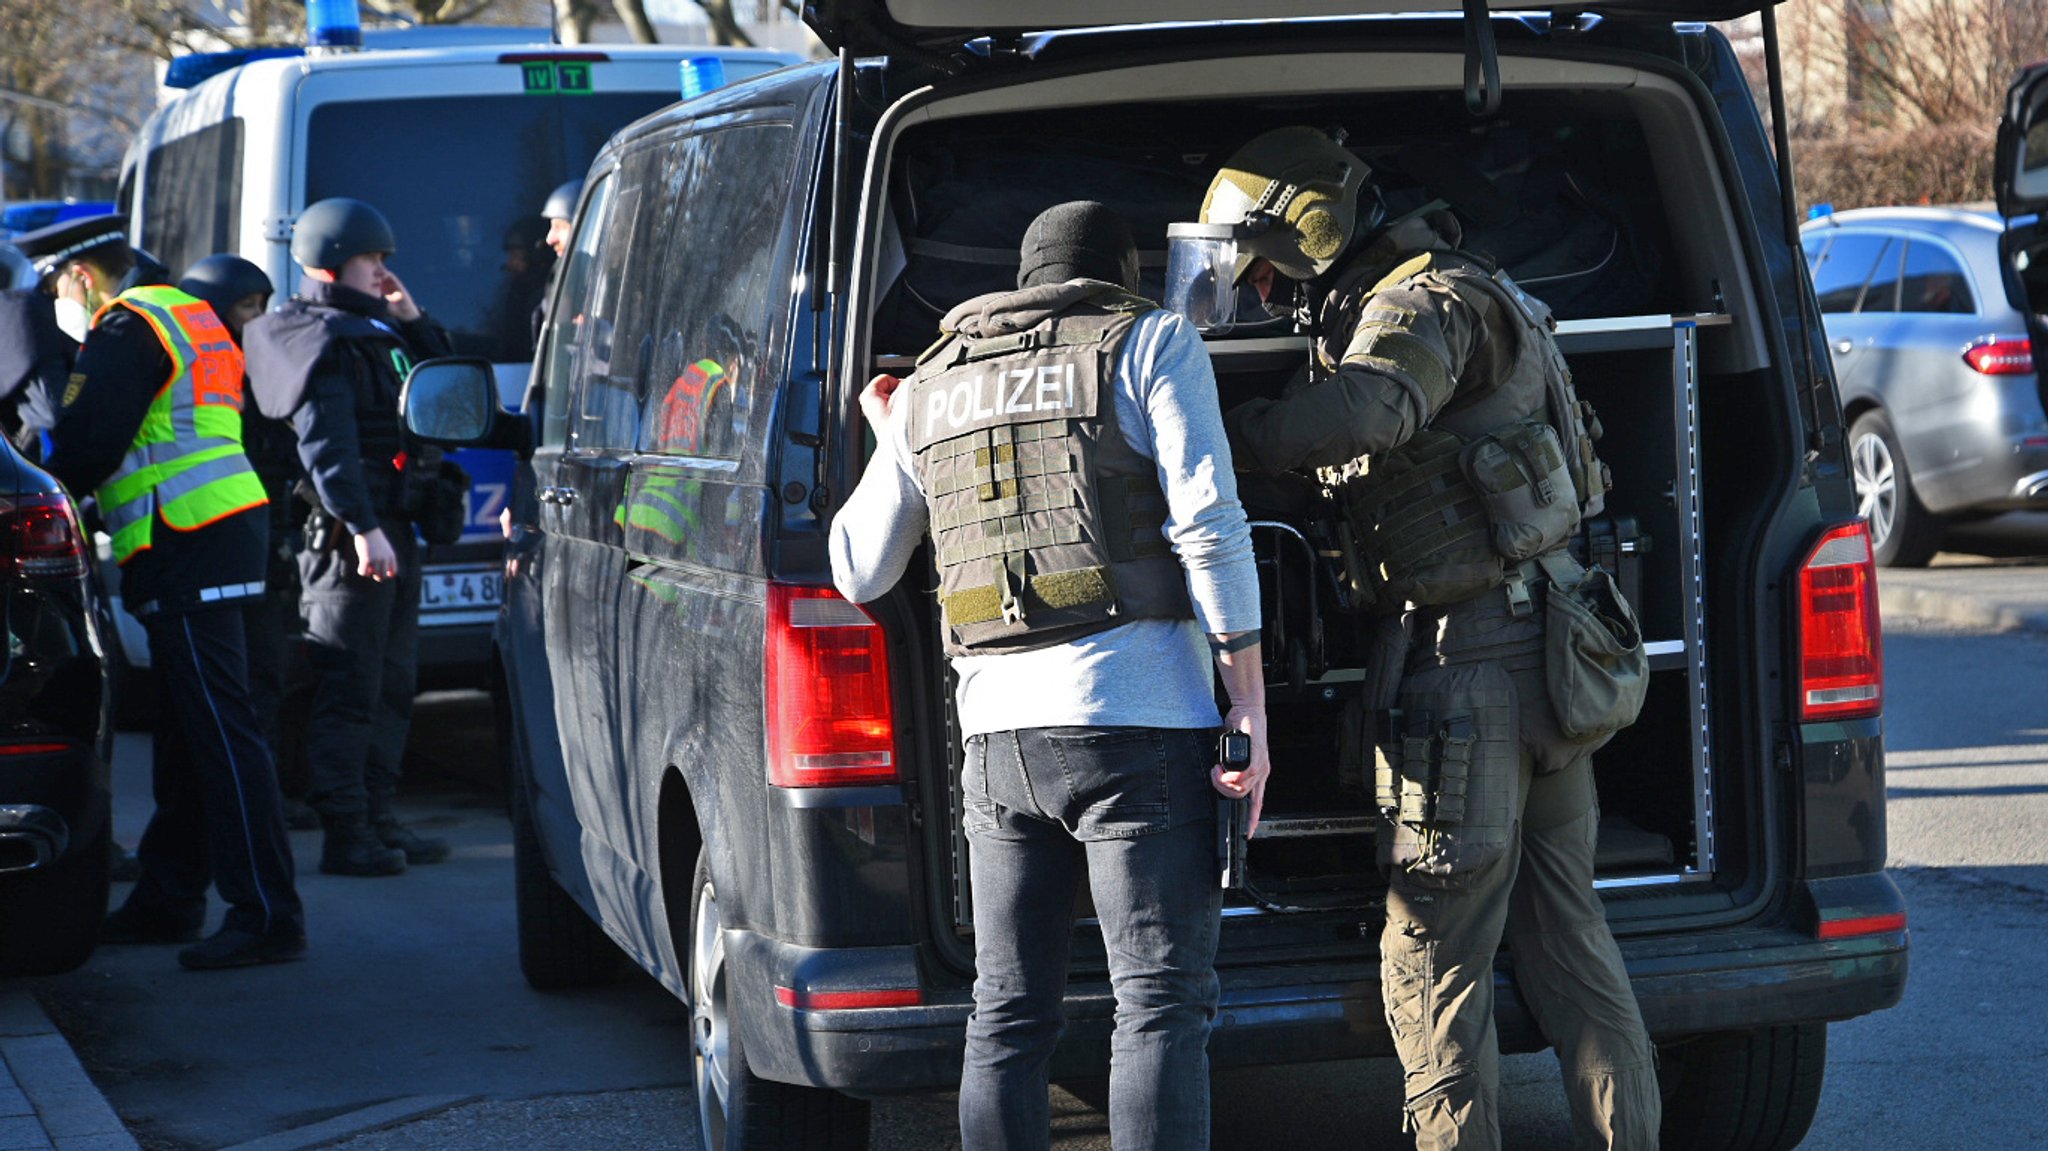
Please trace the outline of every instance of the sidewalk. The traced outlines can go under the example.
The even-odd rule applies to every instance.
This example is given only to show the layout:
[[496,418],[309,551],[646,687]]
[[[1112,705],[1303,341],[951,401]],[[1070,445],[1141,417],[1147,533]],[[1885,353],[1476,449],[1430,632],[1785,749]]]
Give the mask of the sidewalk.
[[24,990],[0,990],[0,1151],[138,1151],[138,1145],[80,1065],[67,1042],[33,998]]
[[1919,617],[1963,627],[2048,633],[2048,567],[1985,559],[1981,557],[1943,553],[1926,569],[1881,569],[1878,576],[1880,608],[1883,615]]

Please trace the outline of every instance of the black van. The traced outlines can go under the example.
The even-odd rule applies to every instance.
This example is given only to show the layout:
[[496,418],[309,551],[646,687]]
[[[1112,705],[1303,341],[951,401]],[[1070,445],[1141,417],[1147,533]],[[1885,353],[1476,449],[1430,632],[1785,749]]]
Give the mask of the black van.
[[[1560,13],[1375,15],[1372,3],[1276,3],[1271,20],[1157,24],[1159,6],[845,0],[805,6],[839,60],[781,70],[654,115],[613,138],[593,166],[543,349],[532,467],[538,510],[512,543],[499,637],[513,749],[521,963],[536,987],[603,980],[628,956],[691,1004],[705,1143],[722,1148],[865,1147],[868,1097],[956,1084],[974,959],[971,885],[959,822],[958,739],[926,564],[879,602],[856,608],[830,590],[825,530],[870,450],[854,397],[873,371],[906,369],[954,302],[1014,283],[1016,245],[1035,212],[1064,199],[1100,198],[1131,219],[1154,277],[1168,222],[1193,219],[1216,164],[1258,131],[1288,123],[1340,126],[1398,204],[1450,200],[1480,247],[1553,307],[1581,396],[1598,406],[1616,486],[1580,549],[1620,572],[1644,621],[1654,676],[1643,718],[1597,758],[1603,812],[1598,880],[1667,1077],[1666,1147],[1789,1148],[1802,1138],[1820,1095],[1827,1024],[1896,1004],[1908,971],[1905,909],[1885,865],[1881,660],[1870,549],[1844,461],[1841,413],[1775,153],[1728,40],[1698,19],[1738,16],[1756,0],[1614,0]],[[1373,810],[1356,785],[1357,622],[1330,575],[1327,505],[1247,490],[1264,585],[1275,775],[1241,895],[1227,901],[1219,961],[1225,996],[1210,1050],[1218,1066],[1388,1054],[1375,967],[1385,888],[1372,863]],[[1104,1073],[1112,1004],[1099,937],[1082,904],[1057,1079]],[[1280,388],[1305,356],[1306,337],[1284,324],[1241,326],[1209,343],[1224,406]],[[455,363],[414,376],[414,427],[467,443],[526,433],[457,395],[464,368]],[[1502,954],[1498,1014],[1508,1049],[1544,1047]]]

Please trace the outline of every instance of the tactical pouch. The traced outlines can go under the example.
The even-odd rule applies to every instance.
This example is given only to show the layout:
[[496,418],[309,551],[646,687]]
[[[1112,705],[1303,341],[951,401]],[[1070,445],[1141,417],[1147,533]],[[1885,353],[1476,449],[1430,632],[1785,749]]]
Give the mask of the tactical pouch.
[[1636,614],[1607,571],[1596,566],[1572,587],[1553,581],[1546,595],[1546,679],[1556,720],[1563,736],[1583,742],[1602,740],[1634,722],[1643,705],[1648,679],[1647,659]]
[[1512,422],[1472,441],[1463,451],[1461,461],[1466,477],[1477,490],[1486,509],[1494,550],[1507,562],[1518,563],[1559,547],[1579,527],[1580,505],[1570,468],[1556,430],[1542,419],[1526,418]]
[[466,471],[437,452],[415,452],[408,457],[401,481],[400,506],[404,516],[414,524],[423,540],[430,545],[452,544],[459,541],[467,525],[470,478]]
[[1373,789],[1381,817],[1377,856],[1383,872],[1398,868],[1421,885],[1445,889],[1460,889],[1505,854],[1513,838],[1518,785],[1519,741],[1515,690],[1508,674],[1493,662],[1423,669],[1409,676],[1401,688],[1397,709],[1383,713]]

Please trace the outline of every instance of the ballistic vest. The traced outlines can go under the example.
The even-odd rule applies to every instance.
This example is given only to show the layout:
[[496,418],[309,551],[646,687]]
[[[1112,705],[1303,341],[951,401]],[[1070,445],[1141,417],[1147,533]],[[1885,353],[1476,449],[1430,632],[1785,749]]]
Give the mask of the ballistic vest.
[[171,286],[138,286],[109,301],[94,318],[95,327],[111,307],[126,307],[147,321],[172,359],[173,371],[167,384],[157,392],[119,468],[97,491],[117,564],[150,547],[157,518],[177,531],[191,531],[267,502],[263,486],[241,448],[244,365],[242,354],[209,305]]
[[[1461,252],[1433,251],[1415,257],[1387,274],[1366,294],[1345,362],[1397,368],[1420,385],[1434,418],[1399,447],[1348,467],[1340,496],[1363,559],[1385,591],[1361,589],[1391,608],[1405,602],[1428,606],[1461,602],[1505,583],[1520,565],[1563,545],[1584,517],[1599,514],[1612,479],[1593,449],[1601,429],[1589,405],[1578,400],[1570,372],[1551,334],[1551,312],[1498,272]],[[1515,347],[1488,378],[1449,378],[1432,355],[1403,343],[1398,308],[1378,315],[1370,297],[1411,278],[1433,274],[1432,290],[1475,293],[1486,298],[1515,332]]]
[[941,341],[925,353],[906,390],[913,466],[927,499],[949,655],[1024,651],[1067,642],[1142,618],[1193,619],[1184,571],[1162,534],[1167,508],[1154,461],[1134,451],[1119,432],[1113,383],[1118,353],[1138,317],[1157,306],[1103,282],[1079,280],[973,299],[948,315]]

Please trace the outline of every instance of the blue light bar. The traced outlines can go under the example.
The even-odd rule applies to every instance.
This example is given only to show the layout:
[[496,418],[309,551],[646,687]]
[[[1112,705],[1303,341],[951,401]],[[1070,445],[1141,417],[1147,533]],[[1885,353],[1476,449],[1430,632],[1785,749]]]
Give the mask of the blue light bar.
[[1828,201],[1811,205],[1807,215],[1808,221],[1820,219],[1832,216],[1834,212],[1834,205]]
[[679,61],[681,97],[686,100],[695,98],[724,85],[725,81],[722,58],[715,56],[696,56]]
[[336,49],[360,48],[362,43],[362,26],[357,0],[306,0],[308,35],[308,46],[313,48]]
[[305,49],[298,47],[269,47],[237,49],[212,53],[196,53],[177,57],[168,64],[162,84],[166,87],[182,89],[194,87],[213,76],[252,61],[271,58],[302,56]]

